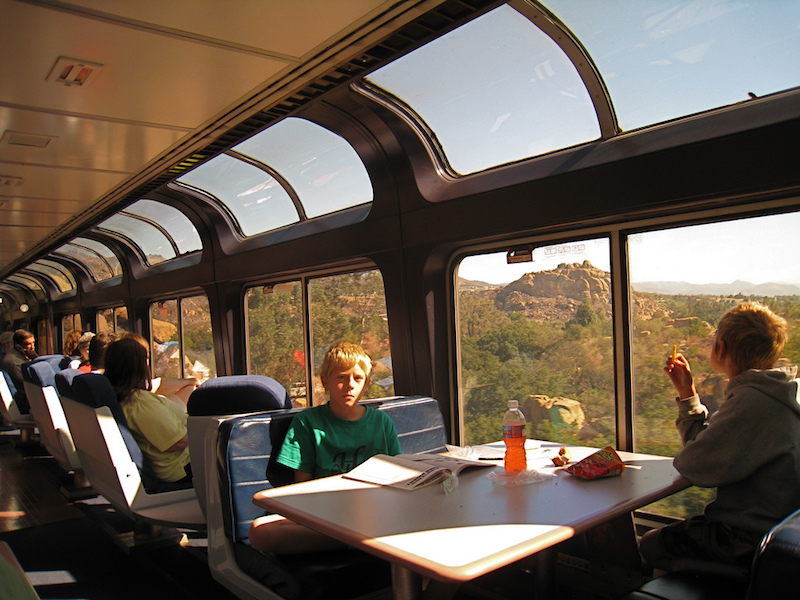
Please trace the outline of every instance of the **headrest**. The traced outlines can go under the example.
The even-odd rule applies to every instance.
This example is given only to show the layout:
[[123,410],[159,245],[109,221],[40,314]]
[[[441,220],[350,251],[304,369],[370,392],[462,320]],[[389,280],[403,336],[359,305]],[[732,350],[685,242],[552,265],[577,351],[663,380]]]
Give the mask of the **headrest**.
[[127,423],[121,408],[118,402],[116,394],[111,383],[105,375],[91,373],[73,377],[71,389],[67,397],[77,402],[96,408],[103,406],[109,407],[116,421],[123,424]]
[[43,355],[33,359],[33,363],[44,362],[49,363],[55,373],[63,369],[68,368],[72,360],[71,358],[60,354],[54,354],[52,355]]
[[55,382],[55,386],[60,396],[65,396],[72,399],[72,386],[74,378],[85,373],[75,368],[68,368],[56,373],[54,378]]
[[27,372],[29,381],[41,387],[55,386],[55,381],[54,379],[55,373],[50,363],[46,361],[34,361],[29,363],[25,363],[24,366],[27,366],[27,369],[23,368],[23,372]]
[[8,372],[1,368],[0,371],[8,386],[10,392],[13,398],[17,391],[16,387],[11,378]]
[[291,401],[285,388],[275,380],[263,375],[234,375],[214,378],[205,382],[192,393],[187,403],[188,414],[192,416],[229,415],[292,408]]

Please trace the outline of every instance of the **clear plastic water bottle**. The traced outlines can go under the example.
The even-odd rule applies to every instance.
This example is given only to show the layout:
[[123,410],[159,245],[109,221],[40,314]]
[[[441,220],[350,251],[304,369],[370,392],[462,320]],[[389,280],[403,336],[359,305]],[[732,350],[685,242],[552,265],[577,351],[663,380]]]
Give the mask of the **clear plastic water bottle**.
[[504,463],[506,472],[511,473],[519,472],[525,470],[527,466],[526,460],[525,445],[526,436],[525,431],[526,421],[524,415],[519,409],[519,404],[517,400],[510,400],[508,403],[508,409],[503,418],[503,438],[506,448]]

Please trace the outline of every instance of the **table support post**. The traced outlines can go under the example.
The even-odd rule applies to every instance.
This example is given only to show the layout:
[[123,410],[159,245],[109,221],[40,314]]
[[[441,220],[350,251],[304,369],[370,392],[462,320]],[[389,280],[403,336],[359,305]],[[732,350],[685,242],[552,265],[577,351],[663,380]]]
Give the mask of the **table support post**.
[[393,593],[393,600],[420,600],[422,596],[422,576],[402,566],[392,563],[391,570]]

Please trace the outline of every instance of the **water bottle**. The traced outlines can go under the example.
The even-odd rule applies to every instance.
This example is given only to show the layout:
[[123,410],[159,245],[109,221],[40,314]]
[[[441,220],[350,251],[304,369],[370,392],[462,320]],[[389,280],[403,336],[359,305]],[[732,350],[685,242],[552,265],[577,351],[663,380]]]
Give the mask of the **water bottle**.
[[526,463],[525,442],[526,438],[525,429],[526,421],[524,415],[519,409],[519,404],[517,400],[510,400],[508,403],[508,409],[503,418],[503,437],[506,447],[506,451],[504,461],[505,470],[509,473],[516,473],[525,470],[527,465]]

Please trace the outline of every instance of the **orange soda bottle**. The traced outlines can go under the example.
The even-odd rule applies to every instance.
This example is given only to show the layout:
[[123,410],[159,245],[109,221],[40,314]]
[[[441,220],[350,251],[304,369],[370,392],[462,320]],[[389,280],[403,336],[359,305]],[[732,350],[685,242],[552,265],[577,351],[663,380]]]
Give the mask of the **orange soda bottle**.
[[527,468],[525,448],[525,438],[526,440],[525,428],[526,422],[524,414],[519,409],[519,405],[517,400],[510,400],[508,403],[508,409],[503,418],[503,440],[506,446],[504,465],[506,472],[511,473],[521,472]]

